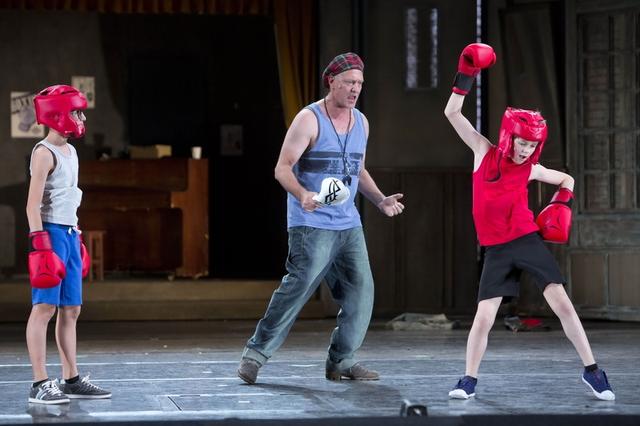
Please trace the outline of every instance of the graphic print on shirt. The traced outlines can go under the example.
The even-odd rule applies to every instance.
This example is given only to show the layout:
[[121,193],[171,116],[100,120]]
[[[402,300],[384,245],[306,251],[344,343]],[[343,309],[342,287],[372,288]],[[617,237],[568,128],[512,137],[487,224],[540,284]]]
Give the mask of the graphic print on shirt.
[[[310,151],[302,156],[298,163],[298,169],[299,173],[316,173],[339,177],[348,174],[352,176],[359,175],[363,155],[361,153],[347,152],[346,157],[347,163],[345,167],[342,152]],[[344,172],[347,167],[347,173]]]

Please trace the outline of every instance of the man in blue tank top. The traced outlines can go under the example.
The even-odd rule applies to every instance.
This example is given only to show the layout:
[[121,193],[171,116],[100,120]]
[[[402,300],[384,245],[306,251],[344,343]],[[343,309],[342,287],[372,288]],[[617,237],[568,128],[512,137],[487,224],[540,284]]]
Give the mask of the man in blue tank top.
[[[360,217],[353,201],[357,190],[378,207],[382,213],[390,217],[400,214],[405,207],[399,201],[403,194],[386,196],[380,191],[365,167],[365,156],[369,127],[366,117],[355,108],[363,83],[363,62],[354,52],[335,56],[323,72],[323,84],[329,91],[326,97],[306,107],[297,114],[286,134],[275,171],[275,177],[287,192],[288,230],[289,252],[286,263],[287,273],[273,295],[265,314],[258,324],[254,334],[246,344],[238,370],[239,377],[250,385],[256,382],[258,371],[282,344],[302,307],[317,289],[321,281],[325,279],[340,310],[337,317],[337,325],[332,334],[326,362],[326,379],[378,380],[379,374],[356,362],[353,356],[364,340],[371,316],[373,301],[373,280]],[[324,179],[329,177],[341,179],[351,192],[347,201],[339,205],[324,205],[314,199]]]

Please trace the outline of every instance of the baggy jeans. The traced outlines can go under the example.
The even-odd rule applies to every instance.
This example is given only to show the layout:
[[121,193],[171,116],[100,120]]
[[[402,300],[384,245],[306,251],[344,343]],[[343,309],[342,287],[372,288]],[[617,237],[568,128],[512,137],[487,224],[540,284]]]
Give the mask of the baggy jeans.
[[324,277],[334,299],[340,308],[337,317],[337,325],[331,335],[328,360],[344,370],[355,364],[354,353],[362,344],[371,318],[374,292],[373,280],[362,227],[336,231],[304,226],[289,228],[289,251],[286,263],[288,274],[284,276],[279,287],[273,294],[265,314],[257,325],[254,335],[248,341],[242,357],[253,359],[262,366],[283,343],[300,311],[304,305],[315,292]]

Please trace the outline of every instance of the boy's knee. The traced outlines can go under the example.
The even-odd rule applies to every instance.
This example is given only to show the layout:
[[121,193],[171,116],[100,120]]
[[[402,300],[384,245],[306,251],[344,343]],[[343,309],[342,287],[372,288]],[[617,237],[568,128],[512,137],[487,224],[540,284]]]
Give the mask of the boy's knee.
[[570,316],[574,314],[574,310],[573,306],[570,301],[566,300],[561,300],[556,304],[555,308],[555,312],[557,316],[561,318],[565,318]]
[[566,293],[562,284],[551,283],[547,285],[543,293],[553,311],[561,318],[573,314],[575,310],[571,301]]
[[59,310],[59,315],[65,319],[66,320],[70,320],[74,321],[77,320],[80,314],[81,310],[81,306],[69,306],[65,307],[61,307]]
[[56,306],[42,303],[41,304],[37,304],[32,307],[31,315],[37,319],[41,321],[48,322],[54,315],[56,310]]
[[491,310],[479,309],[476,313],[474,320],[474,325],[483,329],[490,330],[494,323],[495,319],[495,313]]
[[485,314],[476,316],[474,321],[477,325],[479,327],[484,330],[489,330],[492,328],[495,318]]

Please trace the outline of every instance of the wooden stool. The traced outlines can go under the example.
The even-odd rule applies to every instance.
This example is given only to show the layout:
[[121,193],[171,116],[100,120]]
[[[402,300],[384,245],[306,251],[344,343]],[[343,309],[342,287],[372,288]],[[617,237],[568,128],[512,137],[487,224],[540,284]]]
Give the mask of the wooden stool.
[[104,254],[103,239],[106,231],[100,230],[83,230],[82,233],[86,247],[91,258],[90,270],[88,276],[89,281],[99,280],[100,281],[104,280]]

